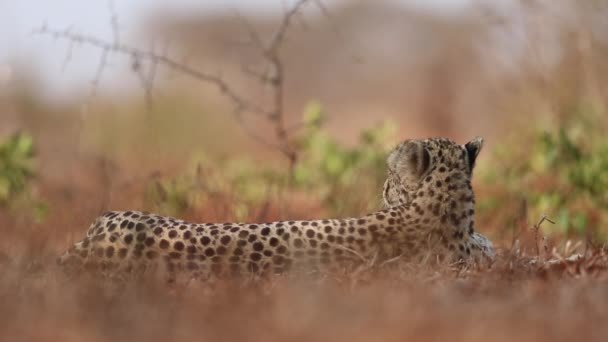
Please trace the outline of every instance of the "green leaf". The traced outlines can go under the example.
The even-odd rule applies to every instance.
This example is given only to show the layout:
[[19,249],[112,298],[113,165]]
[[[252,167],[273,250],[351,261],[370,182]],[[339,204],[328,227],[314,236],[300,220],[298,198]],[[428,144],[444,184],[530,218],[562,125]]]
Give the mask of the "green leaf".
[[17,156],[26,157],[32,157],[34,153],[34,146],[33,139],[31,135],[22,133],[18,133],[18,134],[14,136],[15,144],[15,152]]
[[323,109],[320,103],[315,101],[310,101],[306,106],[304,110],[303,117],[303,121],[307,127],[319,127],[324,122],[325,116]]

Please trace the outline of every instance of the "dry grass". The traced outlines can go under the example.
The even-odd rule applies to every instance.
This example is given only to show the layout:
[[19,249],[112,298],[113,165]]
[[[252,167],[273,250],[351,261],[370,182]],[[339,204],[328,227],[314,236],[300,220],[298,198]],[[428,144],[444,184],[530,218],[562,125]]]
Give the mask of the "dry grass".
[[503,340],[604,340],[607,335],[608,301],[608,256],[603,249],[588,249],[585,256],[577,260],[540,261],[519,251],[502,251],[495,264],[488,268],[433,267],[396,262],[347,274],[301,275],[277,276],[270,279],[227,281],[215,283],[186,282],[171,286],[146,278],[120,287],[94,277],[67,278],[54,265],[53,248],[31,248],[29,254],[4,256],[0,262],[0,340],[50,340],[73,341],[136,340],[259,341],[329,341],[338,340],[359,341],[448,340],[452,341]]

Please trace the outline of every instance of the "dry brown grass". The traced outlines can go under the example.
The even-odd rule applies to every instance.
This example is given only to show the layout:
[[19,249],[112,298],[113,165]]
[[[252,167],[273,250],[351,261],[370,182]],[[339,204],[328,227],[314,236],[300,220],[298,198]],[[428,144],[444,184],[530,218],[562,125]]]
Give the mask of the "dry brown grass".
[[[121,287],[94,277],[67,278],[54,264],[55,252],[65,238],[31,232],[13,235],[15,246],[0,258],[0,341],[29,340],[79,341],[132,340],[162,341],[173,340],[220,341],[244,340],[249,341],[332,341],[337,340],[360,341],[448,340],[452,341],[575,340],[605,340],[608,330],[605,322],[608,317],[608,255],[601,248],[588,248],[584,257],[578,260],[541,261],[518,250],[502,251],[496,262],[489,268],[458,268],[447,266],[414,265],[399,261],[381,267],[365,268],[348,274],[298,275],[278,276],[262,280],[238,280],[213,283],[183,282],[170,286],[152,279],[142,279]],[[2,245],[10,246],[10,242],[5,240]]]

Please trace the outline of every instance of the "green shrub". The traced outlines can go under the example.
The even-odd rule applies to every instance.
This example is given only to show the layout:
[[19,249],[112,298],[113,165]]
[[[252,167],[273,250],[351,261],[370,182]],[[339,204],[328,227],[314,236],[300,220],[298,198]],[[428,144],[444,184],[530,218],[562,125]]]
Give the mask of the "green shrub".
[[[319,104],[311,103],[306,109],[304,115],[304,131],[298,142],[301,156],[299,162],[294,171],[295,185],[303,188],[312,189],[320,194],[324,204],[329,206],[334,214],[353,214],[357,211],[378,209],[379,197],[386,175],[386,159],[388,151],[394,144],[395,125],[390,122],[385,122],[375,127],[361,131],[357,145],[350,147],[346,147],[336,141],[322,126],[325,119],[325,114]],[[370,198],[378,199],[370,202]]]
[[28,183],[34,176],[33,168],[34,148],[33,140],[30,135],[23,133],[17,133],[0,142],[0,202],[5,204],[26,191]]
[[7,207],[14,210],[25,210],[38,222],[42,221],[48,213],[48,207],[44,202],[36,200],[30,191],[30,183],[35,178],[34,165],[35,150],[33,138],[28,134],[22,132],[18,132],[0,142],[0,206]]
[[215,204],[228,201],[235,218],[241,220],[246,218],[249,214],[249,208],[260,203],[267,198],[270,191],[283,181],[286,175],[270,167],[259,167],[252,161],[246,158],[229,160],[211,160],[204,156],[196,156],[185,171],[174,177],[158,178],[149,183],[144,197],[147,205],[153,207],[160,212],[172,215],[178,215],[187,211],[202,208],[211,202]]
[[546,225],[545,229],[568,235],[591,235],[602,239],[606,236],[608,219],[608,141],[605,137],[606,126],[603,117],[594,112],[590,112],[579,109],[568,113],[561,121],[545,130],[534,130],[529,140],[523,132],[517,139],[518,143],[501,144],[495,148],[495,159],[491,169],[485,170],[485,177],[488,183],[503,183],[505,193],[501,192],[489,198],[481,199],[480,209],[497,212],[509,205],[505,201],[524,200],[528,206],[527,210],[531,220],[546,214],[556,221],[556,225]]
[[295,143],[299,153],[299,158],[291,176],[286,167],[270,163],[261,165],[246,157],[212,161],[199,156],[186,171],[174,178],[158,179],[149,185],[145,200],[163,212],[178,214],[183,211],[202,207],[208,200],[216,200],[220,194],[232,194],[231,203],[236,218],[244,218],[249,214],[248,209],[262,203],[276,190],[287,190],[291,193],[304,192],[317,199],[334,215],[355,214],[363,210],[371,210],[379,207],[381,190],[385,176],[385,162],[387,151],[393,145],[392,138],[395,126],[388,122],[371,129],[362,131],[358,143],[352,147],[346,147],[336,141],[323,128],[326,116],[321,106],[313,101],[306,108],[303,115],[304,128]]

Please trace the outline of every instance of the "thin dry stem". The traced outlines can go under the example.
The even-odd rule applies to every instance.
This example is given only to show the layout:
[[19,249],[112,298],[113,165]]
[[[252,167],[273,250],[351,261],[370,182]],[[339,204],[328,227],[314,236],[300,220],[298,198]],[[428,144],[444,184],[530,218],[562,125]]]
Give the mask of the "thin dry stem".
[[[541,218],[538,223],[537,223],[533,226],[534,232],[534,236],[536,251],[537,255],[540,259],[540,251],[538,237],[540,228],[542,224],[546,221],[552,224],[555,224],[555,222],[548,218],[546,214],[544,214]],[[544,241],[544,236],[543,239]]]

